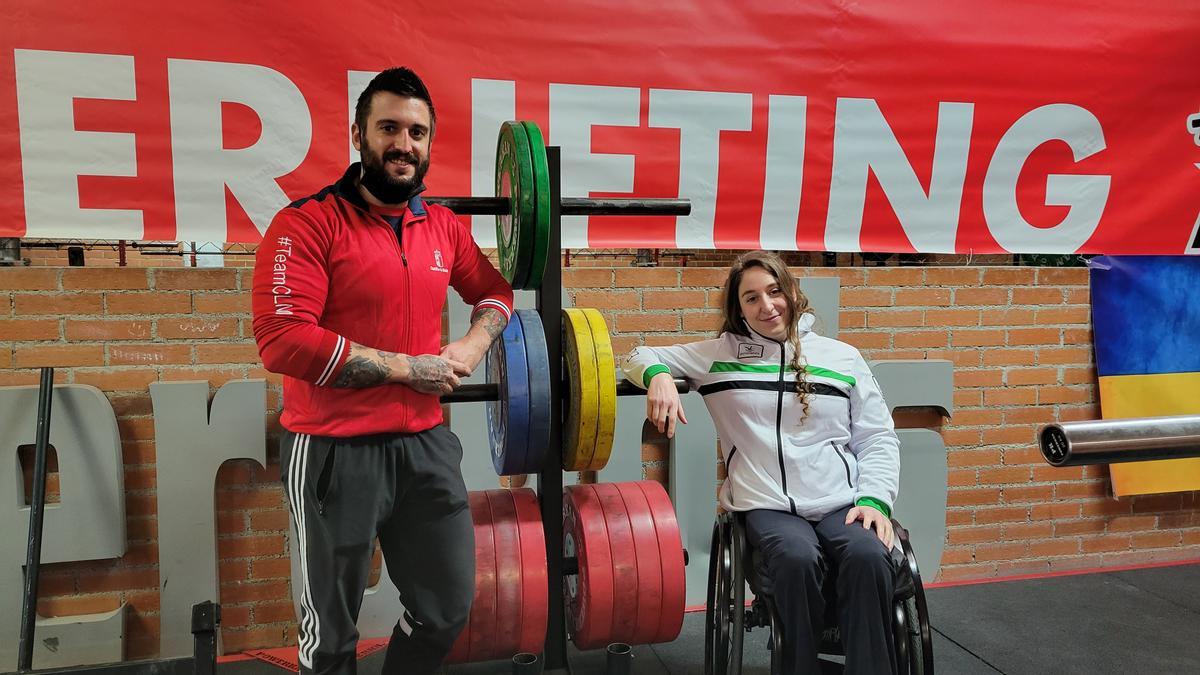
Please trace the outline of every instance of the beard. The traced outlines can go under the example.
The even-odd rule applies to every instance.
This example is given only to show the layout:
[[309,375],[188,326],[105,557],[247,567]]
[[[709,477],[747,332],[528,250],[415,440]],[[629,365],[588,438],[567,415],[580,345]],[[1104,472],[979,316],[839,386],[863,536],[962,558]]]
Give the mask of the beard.
[[[412,197],[424,189],[423,179],[428,170],[430,162],[428,157],[421,161],[416,154],[403,152],[396,150],[386,152],[382,156],[376,153],[364,144],[360,150],[362,173],[360,184],[382,203],[396,205],[405,203]],[[394,160],[403,160],[415,167],[412,177],[394,177],[387,172],[386,163]]]

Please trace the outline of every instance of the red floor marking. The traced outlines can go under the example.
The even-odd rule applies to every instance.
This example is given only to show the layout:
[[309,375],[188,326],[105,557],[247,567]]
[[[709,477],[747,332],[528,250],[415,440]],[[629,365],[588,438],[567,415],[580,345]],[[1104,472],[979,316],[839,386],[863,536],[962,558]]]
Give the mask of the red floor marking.
[[[217,662],[221,663],[241,661],[255,659],[295,672],[299,671],[298,655],[296,646],[268,649],[253,650],[238,654],[232,654],[218,657]],[[387,647],[388,638],[378,638],[359,641],[356,650],[357,658],[361,659]]]

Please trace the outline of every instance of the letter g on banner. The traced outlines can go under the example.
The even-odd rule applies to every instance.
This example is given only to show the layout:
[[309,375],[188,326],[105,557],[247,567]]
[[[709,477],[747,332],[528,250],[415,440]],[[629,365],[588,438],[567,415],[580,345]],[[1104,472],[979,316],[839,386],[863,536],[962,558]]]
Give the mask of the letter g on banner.
[[989,230],[1000,246],[1009,251],[1057,253],[1074,253],[1090,239],[1098,227],[1109,196],[1112,176],[1103,175],[1049,174],[1046,179],[1046,205],[1071,207],[1068,215],[1053,228],[1041,228],[1029,223],[1021,213],[1016,196],[1018,178],[1024,165],[1035,150],[1044,143],[1056,140],[1067,142],[1077,163],[1107,148],[1103,130],[1096,116],[1082,107],[1066,104],[1054,104],[1037,108],[1022,116],[1002,137],[989,165],[983,188],[983,209]]

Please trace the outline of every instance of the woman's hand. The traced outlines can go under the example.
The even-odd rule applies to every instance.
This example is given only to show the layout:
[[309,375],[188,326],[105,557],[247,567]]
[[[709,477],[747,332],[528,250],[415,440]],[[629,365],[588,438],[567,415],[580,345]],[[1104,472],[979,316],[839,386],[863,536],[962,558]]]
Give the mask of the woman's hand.
[[845,522],[848,526],[857,520],[861,520],[865,529],[875,528],[878,537],[887,550],[891,550],[893,543],[893,526],[891,520],[876,508],[869,506],[854,506],[848,512]]
[[668,438],[673,438],[677,421],[687,424],[676,385],[670,373],[664,372],[656,375],[651,379],[647,392],[647,419],[655,425],[659,432],[664,432]]

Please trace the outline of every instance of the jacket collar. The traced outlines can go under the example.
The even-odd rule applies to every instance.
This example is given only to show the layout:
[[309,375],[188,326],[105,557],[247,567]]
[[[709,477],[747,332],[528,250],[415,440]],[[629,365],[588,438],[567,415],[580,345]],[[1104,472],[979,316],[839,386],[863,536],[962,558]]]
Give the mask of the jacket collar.
[[[362,171],[360,162],[355,162],[349,166],[343,175],[334,186],[335,194],[365,212],[371,212],[371,207],[362,196],[358,188],[358,181]],[[427,187],[422,183],[415,189],[407,204],[408,212],[403,221],[408,222],[410,218],[422,217],[426,215],[426,206],[420,195]]]

